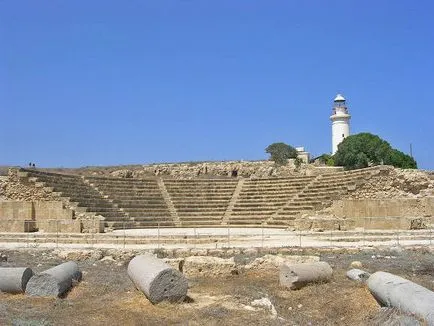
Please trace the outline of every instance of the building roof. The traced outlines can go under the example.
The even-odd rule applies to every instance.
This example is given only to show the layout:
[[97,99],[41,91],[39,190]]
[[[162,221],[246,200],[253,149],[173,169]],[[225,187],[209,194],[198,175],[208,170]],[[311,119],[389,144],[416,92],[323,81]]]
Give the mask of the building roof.
[[345,101],[345,99],[341,94],[337,94],[334,100],[334,102],[340,101],[338,102],[342,101]]

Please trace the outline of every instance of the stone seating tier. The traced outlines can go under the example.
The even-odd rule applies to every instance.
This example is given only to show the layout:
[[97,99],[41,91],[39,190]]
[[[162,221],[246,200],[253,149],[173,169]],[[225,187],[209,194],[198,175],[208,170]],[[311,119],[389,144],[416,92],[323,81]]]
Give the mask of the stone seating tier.
[[286,225],[302,214],[320,209],[330,204],[332,200],[354,188],[369,178],[378,173],[377,169],[371,168],[366,170],[337,172],[319,176],[302,176],[274,179],[205,179],[183,180],[154,178],[142,179],[104,177],[96,176],[75,176],[32,170],[22,170],[29,181],[51,189],[78,206],[80,210],[105,216],[107,227],[113,228],[129,226],[128,228],[164,226],[218,226],[227,224],[233,226],[266,225]]

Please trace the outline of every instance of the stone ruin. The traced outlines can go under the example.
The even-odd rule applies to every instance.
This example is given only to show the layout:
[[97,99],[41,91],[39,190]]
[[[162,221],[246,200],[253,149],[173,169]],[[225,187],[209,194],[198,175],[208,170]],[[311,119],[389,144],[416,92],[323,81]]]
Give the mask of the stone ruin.
[[[34,169],[11,169],[8,176],[0,179],[0,230],[23,232],[38,230],[49,232],[100,232],[122,228],[243,226],[248,227],[281,227],[297,230],[346,230],[358,227],[388,229],[398,227],[402,229],[423,228],[432,223],[434,212],[434,173],[417,170],[402,170],[387,166],[377,166],[360,170],[342,171],[305,165],[298,171],[288,165],[285,177],[263,177],[272,166],[267,162],[222,162],[220,169],[218,163],[199,163],[192,166],[213,178],[191,177],[189,165],[159,165],[164,171],[155,176],[145,178],[147,169],[156,168],[157,165],[142,167],[135,170],[103,170],[109,174],[99,174],[92,170],[85,174],[80,170],[82,175],[50,172]],[[239,169],[236,177],[227,176],[234,169]]]

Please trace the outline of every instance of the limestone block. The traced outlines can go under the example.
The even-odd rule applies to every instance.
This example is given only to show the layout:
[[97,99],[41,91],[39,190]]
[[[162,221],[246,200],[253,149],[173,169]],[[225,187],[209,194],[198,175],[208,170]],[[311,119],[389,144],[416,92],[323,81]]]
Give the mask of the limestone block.
[[33,296],[50,296],[59,297],[63,295],[77,282],[81,280],[82,274],[77,264],[77,263],[70,261],[49,269],[39,274],[34,275],[27,284],[26,294]]
[[14,219],[19,220],[33,220],[33,206],[32,202],[16,201],[0,201],[0,220],[10,220]]
[[35,217],[36,220],[45,220],[50,219],[48,220],[59,219],[73,219],[73,211],[70,209],[64,208],[62,201],[34,201]]
[[102,217],[94,217],[90,219],[80,219],[81,225],[81,229],[83,233],[104,233],[104,218]]
[[377,300],[386,306],[395,307],[407,313],[414,314],[424,319],[428,325],[434,325],[434,292],[408,280],[386,272],[378,271],[380,272],[373,273],[368,279],[367,284],[369,289]]
[[206,256],[192,256],[190,257],[186,257],[182,266],[181,267],[181,272],[188,276],[211,276],[209,277],[236,275],[240,273],[234,261],[233,257],[228,259],[216,257]]
[[69,219],[65,220],[59,220],[42,220],[36,221],[39,231],[49,233],[81,233],[81,224],[79,220],[73,220]]
[[264,255],[263,257],[259,257],[255,259],[249,264],[245,265],[245,269],[256,269],[254,270],[264,269],[268,270],[273,268],[277,269],[286,264],[286,265],[306,263],[313,263],[319,261],[319,256],[299,255]]
[[368,272],[358,269],[352,269],[348,271],[347,271],[346,275],[349,279],[364,283],[368,279],[370,275]]
[[27,284],[29,280],[32,276],[33,272],[30,268],[12,267],[0,267],[0,291],[8,293],[20,293],[25,291]]
[[309,283],[316,282],[327,282],[331,279],[332,275],[332,269],[328,263],[324,262],[317,262],[313,263],[309,263],[290,265],[285,264],[281,266],[280,273],[280,285],[287,288],[292,290],[299,289]]
[[26,232],[32,232],[36,230],[36,226],[35,221],[31,220],[0,220],[0,232],[15,232],[19,233]]
[[154,304],[166,300],[170,302],[181,302],[186,297],[188,288],[188,282],[184,275],[161,260],[149,254],[145,254],[134,257],[130,262],[128,266],[128,275],[136,287],[138,289],[143,292],[150,301]]

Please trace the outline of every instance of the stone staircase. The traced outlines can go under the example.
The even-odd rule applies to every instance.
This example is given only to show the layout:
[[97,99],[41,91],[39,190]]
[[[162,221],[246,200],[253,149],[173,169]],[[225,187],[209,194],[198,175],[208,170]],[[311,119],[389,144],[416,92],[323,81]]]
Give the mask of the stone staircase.
[[175,224],[157,181],[157,179],[135,179],[88,176],[85,178],[88,183],[107,198],[124,212],[129,218],[125,228],[169,227],[174,227]]
[[237,185],[238,180],[234,179],[217,179],[175,180],[165,179],[164,183],[168,192],[179,217],[180,225],[184,227],[195,226],[195,227],[204,226],[218,226],[222,224],[223,218]]
[[381,172],[382,167],[374,167],[361,170],[337,172],[335,173],[320,175],[307,185],[303,190],[298,193],[282,207],[275,212],[267,223],[269,225],[281,226],[288,225],[293,226],[293,222],[303,214],[310,214],[314,215],[316,211],[323,209],[331,205],[334,200],[341,198],[353,191],[367,179]]
[[59,199],[68,202],[76,213],[89,213],[93,215],[99,215],[105,217],[105,227],[112,228],[118,228],[128,220],[128,216],[123,212],[114,204],[95,189],[94,189],[80,176],[44,172],[30,169],[20,169],[19,174],[20,178],[29,184],[34,184],[35,187],[43,187],[50,190],[58,195]]
[[232,225],[257,226],[265,223],[272,215],[275,211],[282,207],[311,181],[314,177],[304,177],[298,177],[275,179],[267,179],[245,180],[237,201],[232,210],[231,215],[227,220],[227,224]]
[[44,187],[57,194],[59,200],[68,201],[76,212],[83,212],[103,216],[105,220],[105,227],[113,229],[130,228],[177,227],[215,227],[224,225],[244,227],[265,225],[269,227],[282,227],[293,226],[295,221],[306,213],[314,216],[315,212],[329,206],[334,200],[347,195],[368,179],[380,173],[387,168],[380,166],[361,170],[338,172],[316,176],[300,176],[285,178],[253,179],[237,179],[233,178],[181,180],[156,178],[142,179],[106,177],[96,176],[79,176],[45,172],[32,169],[20,169],[20,176],[24,181],[38,187]]

